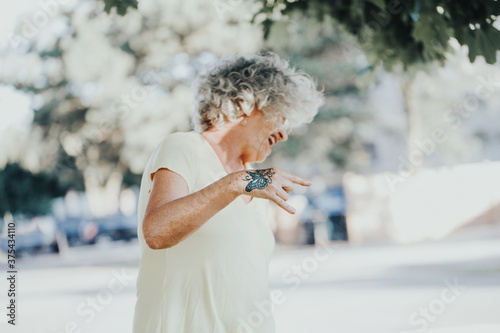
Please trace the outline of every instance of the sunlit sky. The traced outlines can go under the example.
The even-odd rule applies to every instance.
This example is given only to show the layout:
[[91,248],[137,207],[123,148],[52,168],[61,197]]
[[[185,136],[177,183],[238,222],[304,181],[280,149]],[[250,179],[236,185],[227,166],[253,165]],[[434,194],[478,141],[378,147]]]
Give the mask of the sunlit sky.
[[33,112],[30,106],[31,102],[31,98],[27,95],[18,91],[11,86],[0,86],[0,133],[11,126],[28,126],[31,122],[33,118]]
[[[30,107],[30,97],[24,93],[16,91],[12,86],[0,85],[0,133],[12,125],[17,126],[28,125],[31,121],[33,113]],[[4,6],[0,12],[0,53],[5,52],[9,46],[9,38],[14,31],[17,23],[21,21],[24,17],[30,17],[27,14],[35,12],[37,10],[41,10],[36,0],[22,0],[10,2],[8,6]]]

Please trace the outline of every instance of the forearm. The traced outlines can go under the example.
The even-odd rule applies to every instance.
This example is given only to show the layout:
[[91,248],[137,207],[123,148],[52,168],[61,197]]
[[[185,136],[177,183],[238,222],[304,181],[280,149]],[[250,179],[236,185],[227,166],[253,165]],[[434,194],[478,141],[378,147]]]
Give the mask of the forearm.
[[180,198],[171,201],[159,207],[144,218],[143,223],[143,230],[146,241],[151,249],[163,249],[171,247],[181,242],[197,230],[212,217],[240,195],[236,182],[238,181],[238,173],[232,173],[196,192]]

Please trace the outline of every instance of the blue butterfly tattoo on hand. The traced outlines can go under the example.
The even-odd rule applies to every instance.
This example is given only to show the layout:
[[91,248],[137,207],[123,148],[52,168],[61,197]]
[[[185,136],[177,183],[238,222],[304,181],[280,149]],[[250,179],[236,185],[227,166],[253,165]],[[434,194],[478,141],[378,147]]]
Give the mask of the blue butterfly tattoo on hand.
[[254,189],[265,189],[268,185],[272,183],[272,179],[271,179],[275,172],[271,171],[271,168],[268,169],[263,169],[251,171],[245,171],[248,175],[242,180],[250,181],[245,188],[245,191],[248,192],[252,191]]

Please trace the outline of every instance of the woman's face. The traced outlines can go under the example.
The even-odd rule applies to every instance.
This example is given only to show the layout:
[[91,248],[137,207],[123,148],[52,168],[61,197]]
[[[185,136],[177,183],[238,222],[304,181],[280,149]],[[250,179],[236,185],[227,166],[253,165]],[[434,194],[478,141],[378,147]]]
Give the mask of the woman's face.
[[271,152],[271,148],[280,141],[286,141],[288,137],[284,126],[285,118],[278,124],[273,123],[267,119],[262,111],[255,108],[250,116],[246,117],[247,121],[247,125],[243,127],[247,133],[246,137],[248,138],[247,147],[248,160],[251,161],[262,162]]

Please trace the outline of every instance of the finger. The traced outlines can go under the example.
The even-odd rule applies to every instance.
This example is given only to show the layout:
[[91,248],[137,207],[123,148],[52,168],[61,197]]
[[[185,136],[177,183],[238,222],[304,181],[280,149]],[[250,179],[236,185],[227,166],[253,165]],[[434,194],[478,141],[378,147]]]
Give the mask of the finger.
[[285,180],[282,185],[283,190],[287,192],[288,193],[292,192],[294,190],[294,186],[293,183],[287,180]]
[[303,186],[309,186],[312,184],[311,180],[304,178],[300,177],[289,172],[288,171],[280,170],[283,176],[285,177],[292,182]]
[[291,214],[295,214],[296,210],[293,207],[286,203],[287,202],[278,196],[276,195],[271,198],[278,206],[279,206]]
[[289,199],[289,195],[285,190],[281,189],[279,189],[276,193],[280,198],[286,201]]

